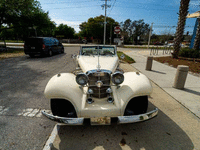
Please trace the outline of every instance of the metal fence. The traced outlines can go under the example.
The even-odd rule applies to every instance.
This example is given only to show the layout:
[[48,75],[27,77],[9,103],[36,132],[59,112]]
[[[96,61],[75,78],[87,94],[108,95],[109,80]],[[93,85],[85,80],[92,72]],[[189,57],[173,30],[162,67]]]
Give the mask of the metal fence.
[[155,46],[153,47],[152,47],[150,51],[150,55],[158,55],[159,51],[160,51],[164,52],[161,54],[166,55],[164,54],[168,55],[172,53],[173,51],[173,46],[169,46],[163,47]]

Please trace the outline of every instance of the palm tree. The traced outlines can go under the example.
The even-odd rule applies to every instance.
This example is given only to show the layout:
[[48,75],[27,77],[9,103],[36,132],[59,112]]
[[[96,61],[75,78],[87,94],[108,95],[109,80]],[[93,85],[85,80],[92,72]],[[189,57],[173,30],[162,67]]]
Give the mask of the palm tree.
[[181,0],[180,5],[179,12],[179,16],[178,25],[176,31],[176,35],[174,41],[174,51],[172,55],[173,58],[178,58],[179,50],[180,50],[180,46],[183,36],[184,30],[186,19],[187,14],[188,12],[189,4],[190,0]]
[[194,49],[197,50],[199,49],[200,41],[200,20],[198,17],[198,23],[196,33],[196,35],[194,43]]

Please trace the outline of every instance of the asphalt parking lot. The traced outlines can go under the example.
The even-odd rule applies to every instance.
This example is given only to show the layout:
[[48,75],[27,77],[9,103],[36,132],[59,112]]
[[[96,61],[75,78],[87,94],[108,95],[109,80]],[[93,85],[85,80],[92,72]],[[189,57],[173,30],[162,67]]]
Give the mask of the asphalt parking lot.
[[[56,123],[50,121],[41,115],[40,111],[43,109],[49,110],[49,101],[44,97],[43,92],[48,81],[54,74],[65,72],[71,72],[75,66],[73,60],[72,62],[71,54],[77,54],[79,47],[65,47],[65,54],[59,54],[52,57],[41,57],[31,58],[28,56],[24,56],[16,58],[5,59],[0,61],[0,116],[0,150],[19,150],[23,149],[32,150],[42,150]],[[200,149],[200,130],[200,119],[157,86],[157,85],[153,83],[154,91],[150,98],[149,109],[153,109],[154,107],[158,107],[159,113],[157,117],[149,121],[133,124],[102,126],[59,126],[60,129],[55,139],[51,144],[51,149],[56,150],[70,149],[77,150],[82,149],[88,150],[92,149],[99,150],[121,149],[132,150],[147,150],[162,149],[166,150],[173,149],[175,150],[180,149],[187,150]],[[129,65],[122,64],[122,68],[128,71],[134,71],[134,68]]]
[[25,149],[30,150],[34,149],[41,150],[49,136],[55,124],[42,116],[40,111],[43,109],[49,110],[49,100],[45,99],[43,92],[46,85],[49,79],[54,75],[58,73],[65,72],[71,72],[75,66],[72,60],[71,55],[77,53],[79,48],[77,47],[75,48],[65,48],[65,53],[52,56],[53,57],[39,57],[31,58],[28,56],[24,56],[15,58],[5,59],[0,61],[0,71],[1,69],[0,78],[0,150],[20,150]]

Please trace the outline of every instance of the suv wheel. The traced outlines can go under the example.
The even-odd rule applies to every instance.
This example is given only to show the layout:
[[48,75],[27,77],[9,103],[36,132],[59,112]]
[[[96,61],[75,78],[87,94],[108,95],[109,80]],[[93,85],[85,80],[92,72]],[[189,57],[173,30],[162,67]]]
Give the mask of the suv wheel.
[[62,48],[61,51],[61,53],[64,53],[64,48]]
[[52,50],[49,50],[48,52],[48,56],[51,57],[53,55]]

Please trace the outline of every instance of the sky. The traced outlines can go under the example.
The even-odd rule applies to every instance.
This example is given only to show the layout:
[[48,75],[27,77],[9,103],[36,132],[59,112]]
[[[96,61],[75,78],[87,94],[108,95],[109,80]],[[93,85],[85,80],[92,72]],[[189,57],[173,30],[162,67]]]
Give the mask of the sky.
[[[150,26],[153,22],[153,34],[175,34],[178,18],[179,8],[180,4],[180,0],[144,0],[140,1],[136,0],[108,0],[107,3],[111,7],[107,9],[107,16],[112,18],[119,23],[123,22],[127,19],[131,19],[132,21],[137,20],[143,19],[146,24],[147,22]],[[77,33],[80,31],[79,24],[86,21],[90,18],[102,15],[105,15],[105,9],[102,9],[102,5],[105,4],[105,0],[38,0],[40,3],[42,8],[45,12],[49,11],[49,17],[58,25],[62,23],[67,25],[73,27]],[[190,0],[189,12],[190,14],[200,10],[200,0]],[[186,23],[185,33],[189,30],[189,34],[192,35],[194,26],[195,24],[196,18],[187,18]]]

